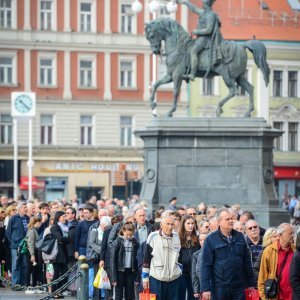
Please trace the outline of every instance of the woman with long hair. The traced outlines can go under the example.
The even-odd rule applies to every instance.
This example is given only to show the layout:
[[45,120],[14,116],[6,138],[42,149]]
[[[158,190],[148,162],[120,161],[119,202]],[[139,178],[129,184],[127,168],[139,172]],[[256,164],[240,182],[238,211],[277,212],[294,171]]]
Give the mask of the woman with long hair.
[[[69,236],[69,232],[68,227],[66,224],[66,216],[64,211],[57,211],[55,214],[53,225],[50,230],[51,233],[58,242],[58,252],[56,258],[52,261],[54,272],[53,281],[54,281],[67,272],[68,266],[67,268],[68,262],[68,254],[66,244],[70,241]],[[53,286],[52,294],[54,292],[62,286],[67,282],[67,278],[54,285]],[[60,294],[53,297],[55,299],[61,299],[65,297]]]
[[262,246],[263,249],[258,256],[257,259],[254,264],[253,267],[254,276],[257,283],[259,273],[262,256],[264,249],[268,246],[277,241],[278,241],[278,237],[277,230],[275,227],[269,227],[266,231],[263,237]]
[[[28,286],[36,286],[38,279],[37,257],[36,243],[38,240],[39,236],[37,231],[40,226],[42,221],[41,217],[37,216],[33,217],[31,217],[31,218],[28,225],[28,230],[26,236],[27,243],[28,247],[28,252],[29,250],[28,257],[27,265],[26,284]],[[32,283],[31,280],[31,275],[32,277]]]
[[[181,243],[181,247],[179,257],[179,261],[182,265],[183,270],[182,271],[182,277],[180,283],[179,289],[178,300],[194,300],[194,293],[192,283],[191,272],[192,258],[194,253],[200,249],[198,235],[197,237],[195,221],[193,217],[189,215],[184,215],[181,220],[179,232],[180,241]],[[185,297],[187,293],[187,298]]]

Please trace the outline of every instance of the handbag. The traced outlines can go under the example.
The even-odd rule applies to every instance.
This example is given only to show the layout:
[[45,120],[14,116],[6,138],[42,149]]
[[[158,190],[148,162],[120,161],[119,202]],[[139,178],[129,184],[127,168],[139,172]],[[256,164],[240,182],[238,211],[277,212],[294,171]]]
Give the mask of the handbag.
[[27,254],[29,253],[28,246],[27,242],[26,237],[22,239],[18,246],[17,251],[18,255],[21,254]]
[[43,242],[41,247],[41,251],[47,254],[51,254],[53,248],[56,241],[56,239],[51,235],[53,234],[48,234],[43,238]]
[[151,292],[149,291],[151,290],[147,289],[145,290],[141,293],[139,295],[139,300],[156,300],[156,294],[149,293]]
[[253,288],[249,288],[245,290],[245,294],[246,300],[258,300],[260,299],[258,290],[257,290]]
[[284,260],[281,266],[277,280],[275,279],[267,279],[265,283],[265,287],[264,290],[265,294],[268,299],[273,299],[277,297],[279,292],[279,283],[282,273],[284,267],[286,263],[289,253],[289,251],[288,251],[285,256]]

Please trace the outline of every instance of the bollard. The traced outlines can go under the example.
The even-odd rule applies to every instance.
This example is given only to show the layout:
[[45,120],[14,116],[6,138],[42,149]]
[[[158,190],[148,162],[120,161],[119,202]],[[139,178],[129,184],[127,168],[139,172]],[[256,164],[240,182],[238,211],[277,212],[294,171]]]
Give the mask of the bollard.
[[84,263],[82,263],[80,267],[80,272],[79,285],[77,295],[77,300],[88,300],[89,298],[89,268],[88,264]]

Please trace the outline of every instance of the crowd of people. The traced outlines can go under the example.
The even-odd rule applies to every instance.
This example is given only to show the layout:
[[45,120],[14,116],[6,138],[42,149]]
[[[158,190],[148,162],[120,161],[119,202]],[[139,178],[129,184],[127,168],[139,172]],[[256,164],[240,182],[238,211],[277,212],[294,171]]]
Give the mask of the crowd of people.
[[[296,236],[293,224],[283,223],[277,227],[261,228],[251,211],[242,211],[239,205],[209,206],[202,202],[197,207],[187,206],[178,206],[176,197],[170,199],[168,207],[161,206],[153,215],[145,201],[141,201],[136,194],[127,201],[116,199],[97,199],[93,197],[83,204],[79,204],[76,195],[69,201],[63,199],[50,202],[28,201],[15,201],[5,196],[0,197],[0,251],[1,275],[22,286],[35,286],[56,280],[75,264],[81,255],[85,255],[89,268],[89,299],[139,300],[139,294],[147,290],[156,295],[156,300],[190,300],[195,299],[210,300],[245,300],[245,289],[251,291],[258,290],[261,299],[269,299],[270,286],[276,281],[278,287],[275,299],[282,300],[300,300],[300,238]],[[57,255],[46,260],[39,246],[50,233],[57,242]],[[112,287],[109,291],[93,288],[93,281],[99,268],[104,268],[108,275]],[[68,281],[68,277],[49,288],[49,292],[54,292]],[[53,299],[62,299],[67,292],[56,295]],[[76,288],[67,291],[75,296]],[[11,288],[18,291],[18,285]],[[27,248],[22,253],[24,244]]]

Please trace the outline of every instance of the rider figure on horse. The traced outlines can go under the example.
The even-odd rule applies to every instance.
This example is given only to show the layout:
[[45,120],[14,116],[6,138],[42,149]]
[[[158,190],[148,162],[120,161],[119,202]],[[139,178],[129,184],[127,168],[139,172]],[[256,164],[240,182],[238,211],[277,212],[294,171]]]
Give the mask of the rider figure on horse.
[[220,48],[220,44],[223,39],[220,30],[221,23],[217,14],[212,11],[212,6],[215,0],[202,0],[203,4],[203,10],[194,5],[188,0],[177,0],[178,3],[187,5],[189,9],[190,9],[199,16],[198,24],[197,29],[193,30],[192,34],[196,35],[197,37],[191,49],[190,55],[191,63],[191,69],[190,74],[185,75],[186,79],[194,80],[196,76],[199,61],[198,60],[198,55],[205,49],[209,49],[210,53],[207,63],[208,68],[204,77],[208,77],[207,76],[210,70],[211,66],[221,61],[222,59],[222,54]]

